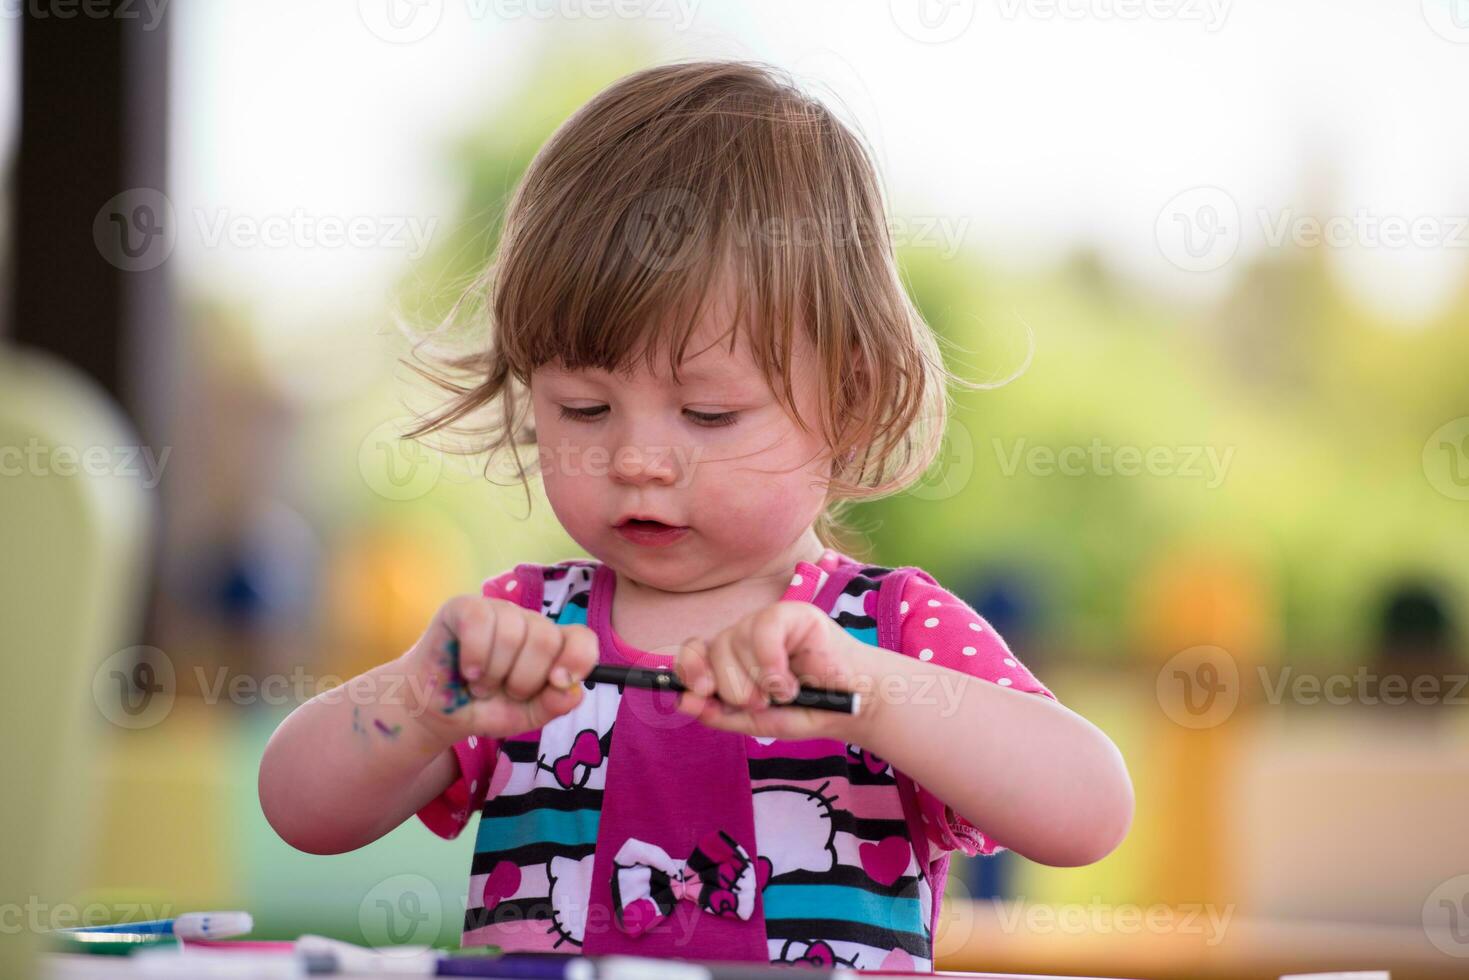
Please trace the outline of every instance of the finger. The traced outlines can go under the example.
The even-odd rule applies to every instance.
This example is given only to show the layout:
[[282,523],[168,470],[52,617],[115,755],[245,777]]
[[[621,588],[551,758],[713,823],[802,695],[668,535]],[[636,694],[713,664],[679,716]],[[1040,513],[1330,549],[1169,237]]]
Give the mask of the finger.
[[690,691],[684,691],[679,694],[675,704],[676,711],[696,718],[700,716],[705,706],[710,703],[710,699]]
[[503,738],[539,729],[555,718],[565,714],[577,706],[586,690],[580,685],[564,690],[545,685],[538,694],[528,700],[517,700],[504,691],[497,692],[488,698],[474,702],[477,712],[474,721],[479,731],[499,733]]
[[822,713],[809,708],[790,706],[773,707],[752,711],[728,706],[718,702],[710,702],[699,713],[696,718],[707,727],[758,737],[795,738],[832,737],[831,719],[821,717]]
[[457,646],[457,655],[451,654],[450,659],[457,671],[457,679],[473,692],[474,685],[484,674],[491,642],[494,620],[493,606],[476,596],[458,596],[446,603],[442,620],[453,642],[445,645],[450,648]]
[[798,687],[797,680],[790,667],[787,638],[789,630],[787,615],[776,606],[756,616],[752,622],[749,655],[759,687],[774,701],[785,702],[794,698]]
[[551,667],[548,678],[552,685],[563,690],[580,685],[599,661],[599,644],[596,633],[590,627],[580,624],[556,628],[560,635],[561,647]]
[[755,655],[754,624],[765,612],[757,614],[747,617],[739,622],[732,630],[731,648],[740,668],[749,680],[750,692],[745,700],[737,706],[751,710],[760,710],[771,706],[772,696],[764,682],[764,672]]
[[471,690],[479,697],[487,696],[502,689],[505,681],[529,634],[530,620],[516,607],[500,610],[495,617],[489,654],[486,662],[484,674],[477,686],[472,685]]
[[733,639],[730,630],[717,635],[711,646],[709,653],[710,666],[714,677],[717,695],[720,701],[735,708],[748,706],[754,697],[764,698],[756,689],[748,672],[732,648]]
[[568,688],[559,688],[549,685],[545,686],[540,693],[527,702],[525,709],[530,724],[528,730],[541,727],[550,721],[571,711],[581,702],[586,692],[582,684],[576,684]]
[[675,707],[679,712],[696,718],[715,693],[716,685],[709,659],[708,645],[700,637],[688,637],[680,646],[675,655],[674,674],[685,687],[676,700]]
[[683,642],[676,654],[674,667],[676,676],[691,693],[703,699],[712,695],[717,688],[709,661],[709,650],[707,645],[700,637],[690,637]]
[[546,685],[552,664],[559,655],[563,640],[562,631],[553,623],[543,617],[539,617],[527,623],[526,637],[506,676],[503,689],[510,697],[526,702],[539,693]]

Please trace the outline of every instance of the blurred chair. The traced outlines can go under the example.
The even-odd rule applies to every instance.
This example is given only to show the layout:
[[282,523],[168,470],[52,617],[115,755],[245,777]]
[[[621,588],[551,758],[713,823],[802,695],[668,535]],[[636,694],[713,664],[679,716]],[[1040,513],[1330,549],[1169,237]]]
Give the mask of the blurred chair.
[[[119,448],[138,445],[119,411],[91,380],[51,357],[11,347],[0,347],[0,590],[0,620],[7,663],[6,683],[0,686],[0,743],[5,746],[5,789],[0,809],[0,852],[5,907],[21,911],[21,932],[0,943],[0,976],[26,976],[40,928],[49,926],[51,911],[70,901],[94,821],[88,790],[95,780],[94,758],[104,721],[94,701],[93,679],[106,655],[127,647],[140,619],[152,514],[141,481],[111,472],[97,476],[75,460],[90,447],[104,447],[114,461]],[[71,465],[57,460],[56,449],[66,449]]]

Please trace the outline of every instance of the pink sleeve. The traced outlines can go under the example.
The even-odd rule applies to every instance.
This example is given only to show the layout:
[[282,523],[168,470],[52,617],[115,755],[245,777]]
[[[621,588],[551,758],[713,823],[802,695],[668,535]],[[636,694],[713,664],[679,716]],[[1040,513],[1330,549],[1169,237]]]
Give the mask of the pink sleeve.
[[[460,774],[444,791],[419,810],[417,815],[434,834],[447,839],[455,838],[461,833],[472,815],[480,810],[488,798],[493,774],[500,756],[500,743],[497,738],[472,736],[452,746]],[[486,597],[518,601],[516,575],[514,569],[485,581],[481,593]]]
[[[1054,695],[1029,672],[985,619],[957,596],[915,574],[907,580],[900,607],[902,652],[917,659],[950,668],[996,684],[1054,699]],[[992,839],[934,795],[915,782],[922,821],[934,846],[946,850],[960,849],[967,855],[990,855],[1005,846]]]

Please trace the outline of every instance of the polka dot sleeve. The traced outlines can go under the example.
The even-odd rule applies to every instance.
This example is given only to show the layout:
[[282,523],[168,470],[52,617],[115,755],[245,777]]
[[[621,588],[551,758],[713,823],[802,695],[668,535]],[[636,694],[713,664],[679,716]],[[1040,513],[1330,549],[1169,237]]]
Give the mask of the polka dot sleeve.
[[[916,574],[907,580],[900,606],[902,652],[920,660],[950,668],[1005,687],[1053,698],[1053,694],[1019,661],[989,623],[960,598]],[[990,855],[1005,846],[992,839],[919,784],[917,795],[922,821],[933,845],[944,850],[959,849],[967,855]]]
[[[442,793],[419,810],[417,815],[434,834],[447,839],[457,838],[467,824],[471,816],[482,808],[488,797],[495,769],[500,756],[499,739],[471,736],[452,747],[460,774]],[[517,583],[514,569],[485,581],[481,593],[487,597],[517,601]]]

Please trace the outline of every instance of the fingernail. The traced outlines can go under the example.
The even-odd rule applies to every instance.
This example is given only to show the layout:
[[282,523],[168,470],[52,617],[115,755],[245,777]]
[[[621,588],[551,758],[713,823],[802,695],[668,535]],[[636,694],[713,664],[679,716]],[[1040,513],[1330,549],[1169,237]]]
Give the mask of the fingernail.
[[469,664],[464,666],[462,673],[465,678],[471,680],[477,679],[481,674],[481,667],[477,664]]
[[550,677],[553,684],[560,688],[569,688],[572,684],[572,679],[570,673],[566,668],[558,666],[552,670]]

